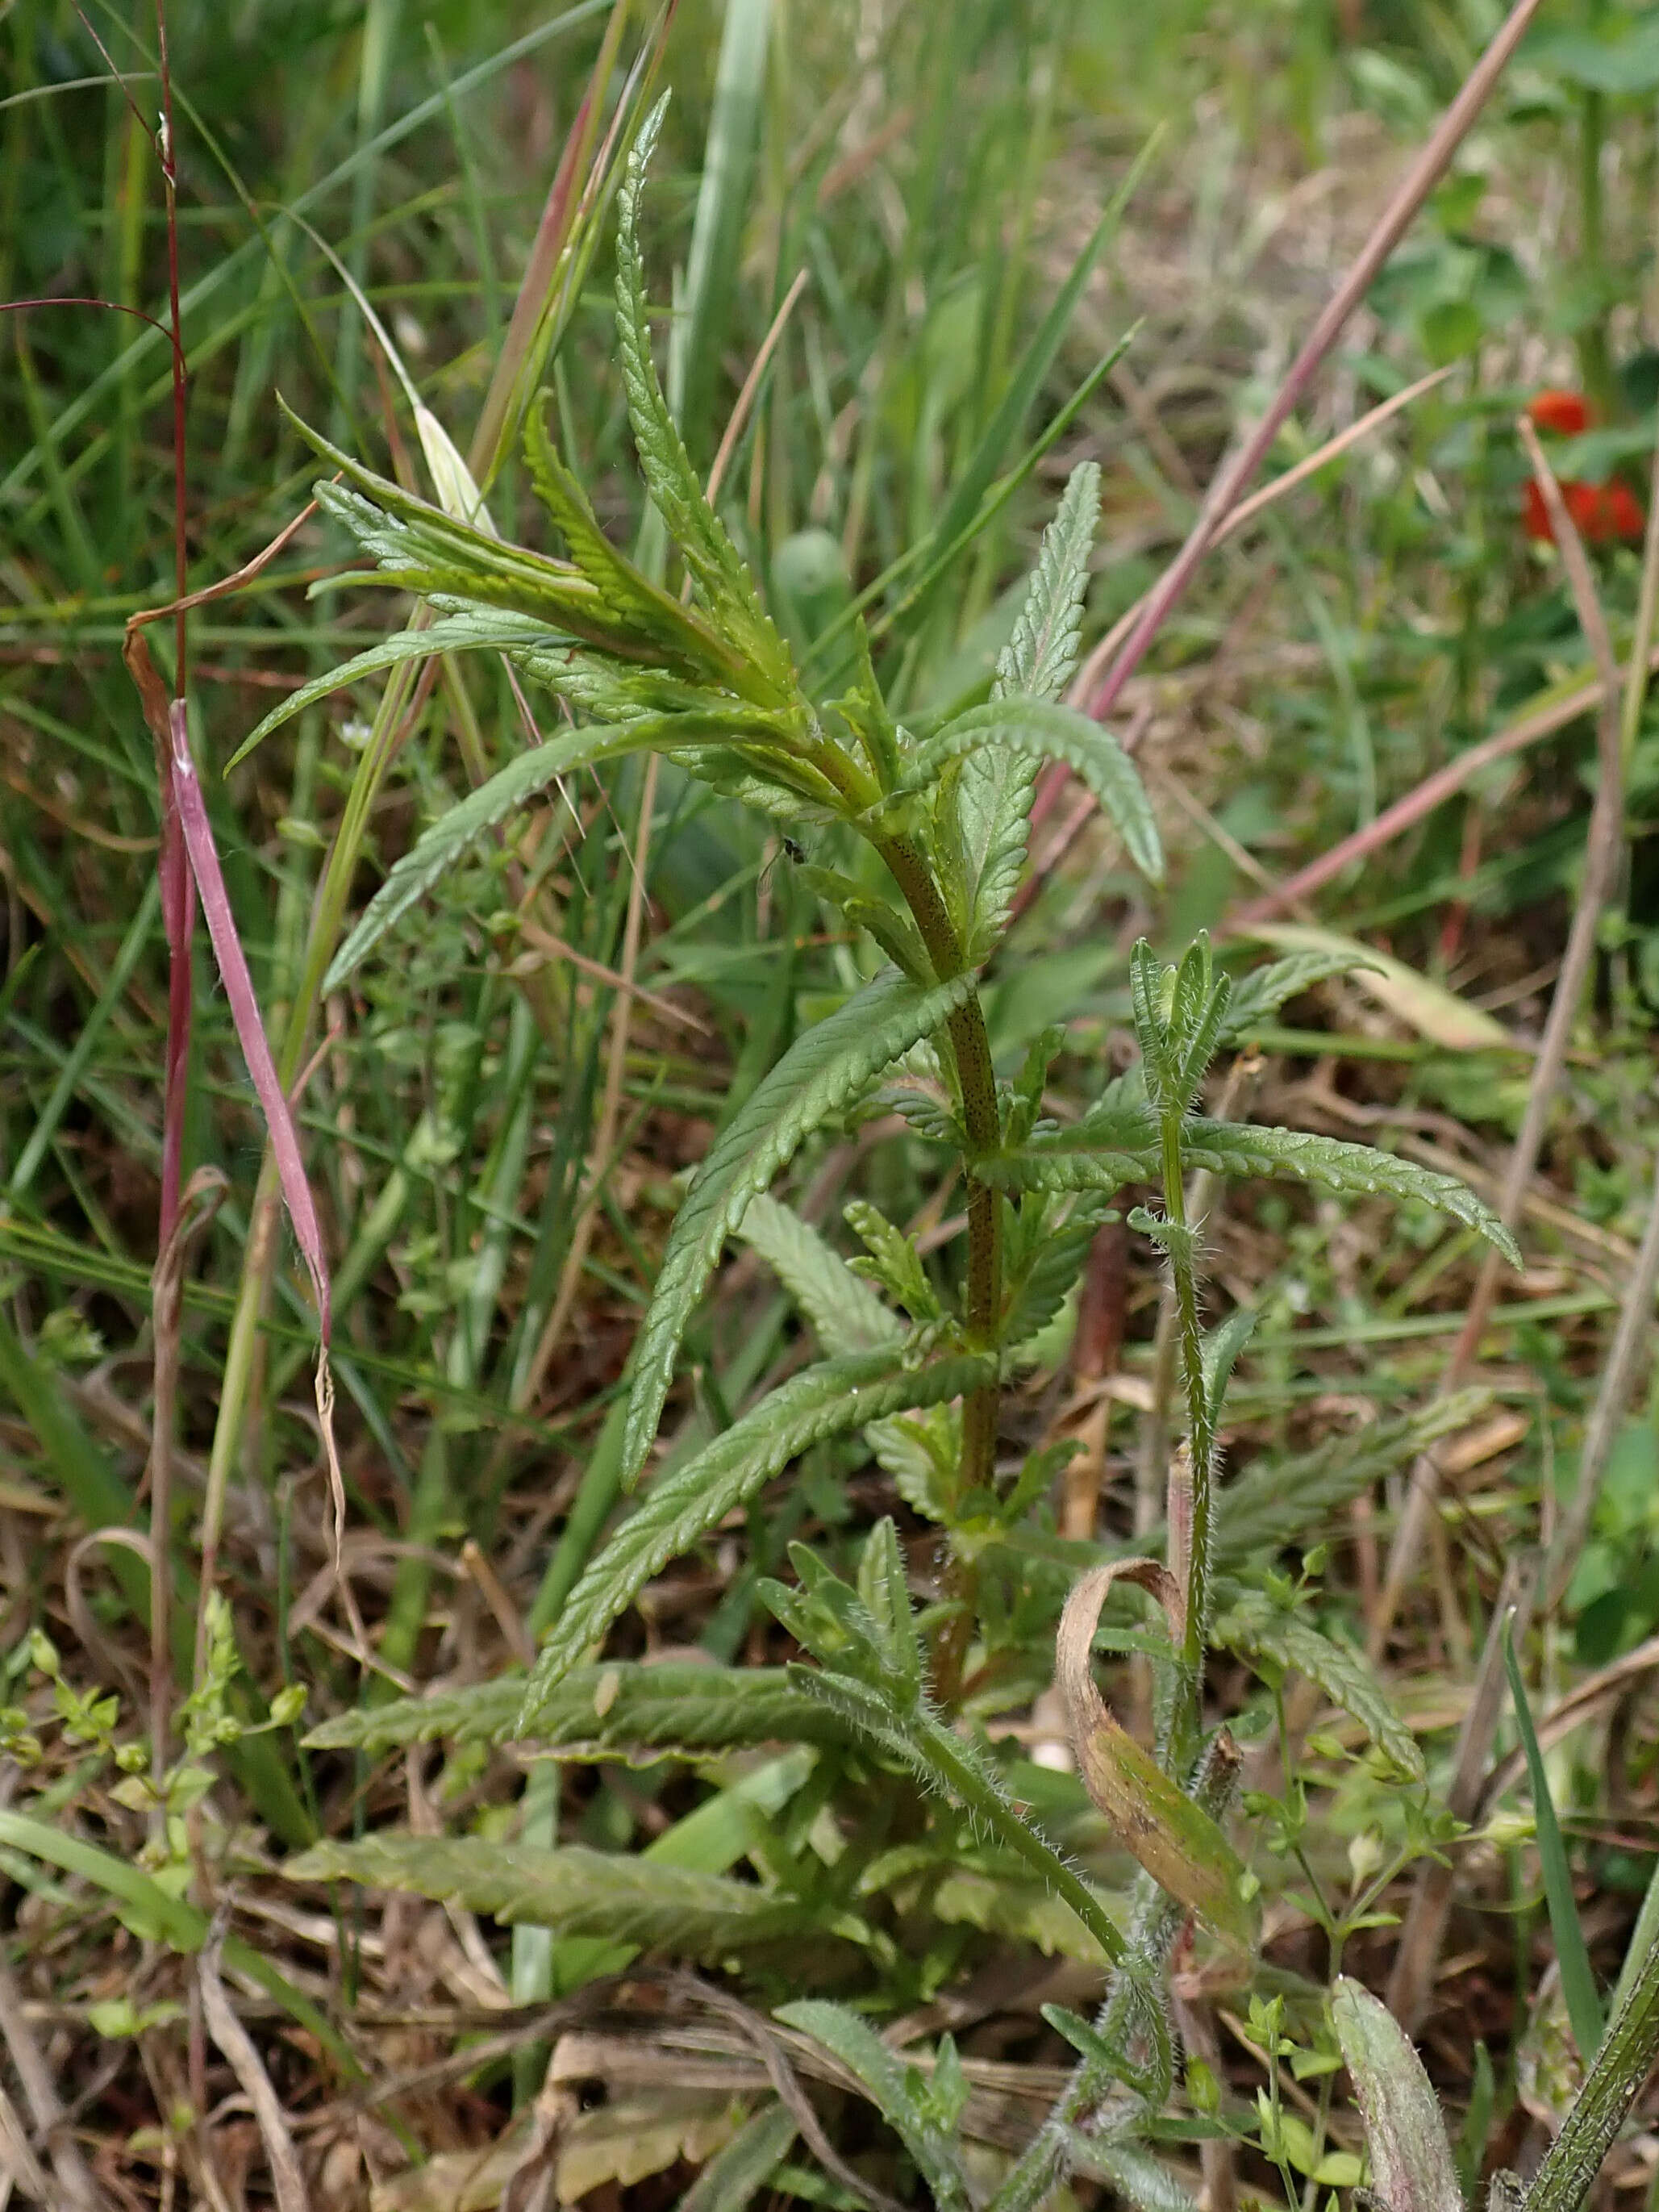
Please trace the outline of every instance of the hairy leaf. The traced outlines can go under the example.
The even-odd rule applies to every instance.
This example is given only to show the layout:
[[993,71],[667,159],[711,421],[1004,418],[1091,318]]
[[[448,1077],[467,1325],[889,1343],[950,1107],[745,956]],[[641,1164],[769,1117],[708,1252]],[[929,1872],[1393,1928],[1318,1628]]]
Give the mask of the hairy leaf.
[[787,1381],[696,1455],[659,1481],[588,1567],[574,1589],[534,1668],[515,1726],[515,1734],[534,1738],[554,1688],[666,1562],[688,1549],[811,1444],[889,1415],[963,1395],[985,1378],[990,1362],[983,1356],[955,1355],[912,1367],[903,1344],[819,1364]]
[[819,1923],[815,1909],[731,1878],[694,1872],[647,1857],[568,1846],[556,1850],[474,1837],[449,1838],[380,1832],[353,1841],[328,1840],[283,1864],[283,1875],[293,1881],[351,1881],[366,1888],[410,1893],[460,1905],[505,1923],[530,1922],[569,1937],[584,1936],[712,1960],[748,1946],[803,1932]]
[[[1491,1207],[1458,1179],[1371,1148],[1313,1133],[1260,1125],[1224,1122],[1194,1115],[1183,1122],[1183,1154],[1188,1164],[1232,1178],[1273,1177],[1302,1182],[1342,1195],[1381,1195],[1431,1206],[1477,1231],[1518,1268],[1522,1260],[1513,1237]],[[1039,1129],[1019,1151],[976,1163],[976,1176],[1005,1188],[1061,1191],[1070,1189],[1116,1190],[1127,1182],[1154,1179],[1161,1165],[1153,1109],[1126,1105],[1107,1114],[1091,1114],[1067,1129]]]
[[967,711],[916,748],[893,795],[923,790],[938,781],[951,763],[989,746],[1035,759],[1063,760],[1094,796],[1121,836],[1133,861],[1152,882],[1163,880],[1164,859],[1155,817],[1138,774],[1115,739],[1100,726],[1074,709],[1044,701],[1006,698]]
[[1013,696],[1050,702],[1060,699],[1077,664],[1091,554],[1100,513],[1100,472],[1097,464],[1085,461],[1073,471],[1054,519],[1044,533],[1037,564],[1012,638],[998,659],[993,699]]
[[1408,2036],[1382,2003],[1352,1978],[1337,1980],[1332,1998],[1333,2023],[1360,2104],[1374,2194],[1394,2212],[1462,2212],[1462,2203],[1437,2099]]
[[905,2144],[941,2212],[969,2212],[971,2199],[957,2160],[953,2136],[923,2101],[924,2087],[919,2070],[908,2068],[861,2017],[842,2006],[817,1999],[799,1999],[778,2008],[775,2017],[817,2041],[852,2073]]
[[[999,659],[992,699],[1011,696],[1058,701],[1076,665],[1090,557],[1099,512],[1099,469],[1091,462],[1074,469],[1053,521],[1044,533],[1037,564],[1011,641]],[[1029,756],[988,746],[969,754],[961,765],[957,784],[958,836],[969,874],[969,958],[986,957],[1006,925],[1026,848],[1036,769]]]
[[[556,1686],[544,1705],[534,1741],[568,1759],[650,1762],[669,1755],[696,1759],[726,1747],[775,1741],[830,1742],[845,1738],[817,1703],[802,1696],[780,1668],[731,1668],[699,1663],[620,1662],[574,1669]],[[414,1742],[504,1744],[514,1739],[526,1678],[517,1673],[491,1680],[362,1708],[332,1717],[311,1731],[306,1741],[313,1749],[362,1749],[374,1754]]]
[[336,955],[325,978],[325,993],[339,989],[376,945],[477,842],[565,775],[600,762],[661,744],[669,724],[655,717],[618,727],[581,726],[520,755],[439,819],[395,865]]
[[1356,1433],[1335,1437],[1310,1452],[1285,1460],[1270,1456],[1248,1471],[1218,1498],[1217,1566],[1236,1567],[1255,1554],[1312,1541],[1340,1508],[1437,1443],[1467,1427],[1491,1406],[1491,1393],[1476,1388],[1437,1399],[1407,1416],[1370,1424]]
[[[840,1255],[797,1215],[763,1193],[751,1198],[735,1233],[761,1254],[808,1318],[824,1352],[832,1358],[871,1349],[902,1336],[903,1325]],[[902,1497],[920,1514],[939,1518],[938,1479],[940,1467],[952,1467],[959,1455],[954,1439],[960,1416],[949,1406],[936,1407],[867,1424],[863,1432],[878,1463],[893,1479]]]
[[1350,973],[1368,963],[1346,951],[1300,951],[1236,981],[1222,1036],[1224,1044],[1246,1041],[1287,1002],[1324,981]]
[[926,990],[890,969],[865,987],[841,1008],[801,1036],[761,1082],[720,1133],[698,1170],[670,1232],[651,1304],[639,1334],[623,1455],[624,1483],[637,1476],[654,1439],[684,1332],[719,1258],[720,1249],[754,1194],[763,1190],[809,1132],[854,1100],[883,1069],[945,1023],[973,987],[970,975]]
[[659,137],[669,96],[665,94],[644,120],[630,152],[618,196],[619,219],[616,293],[619,355],[630,421],[647,490],[715,621],[728,635],[740,642],[767,694],[779,704],[793,700],[798,691],[789,653],[760,604],[749,575],[704,493],[663,396],[651,349],[643,265],[638,242],[638,216],[647,167]]
[[1323,1635],[1298,1613],[1277,1607],[1261,1592],[1248,1591],[1232,1599],[1213,1628],[1212,1641],[1249,1659],[1263,1658],[1302,1674],[1358,1723],[1401,1774],[1417,1783],[1425,1779],[1425,1761],[1415,1738],[1395,1713],[1389,1692],[1364,1655]]

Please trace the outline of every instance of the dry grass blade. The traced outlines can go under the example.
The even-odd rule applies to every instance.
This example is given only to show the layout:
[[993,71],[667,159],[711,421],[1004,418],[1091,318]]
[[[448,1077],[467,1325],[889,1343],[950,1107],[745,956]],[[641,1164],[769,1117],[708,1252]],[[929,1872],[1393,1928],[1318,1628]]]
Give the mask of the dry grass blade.
[[[1598,783],[1587,837],[1583,876],[1547,1022],[1539,1046],[1523,1115],[1507,1166],[1496,1210],[1506,1228],[1516,1227],[1535,1170],[1595,947],[1601,911],[1614,884],[1623,848],[1624,817],[1620,680],[1613,647],[1584,547],[1530,421],[1522,416],[1518,425],[1571,583],[1580,625],[1599,673],[1601,697],[1597,728]],[[1437,1462],[1431,1452],[1415,1462],[1367,1638],[1373,1658],[1381,1655],[1423,1549],[1441,1483]],[[1474,1364],[1497,1293],[1499,1262],[1494,1253],[1484,1261],[1439,1389],[1443,1395],[1462,1387]]]
[[235,2075],[253,2110],[268,2158],[278,2212],[311,2212],[311,2201],[287,2118],[254,2044],[232,2008],[220,1974],[224,1929],[217,1924],[198,1958],[196,1968],[206,2028]]
[[[9,1970],[0,1962],[0,2029],[39,2137],[44,2142],[57,2188],[52,2190],[27,2139],[12,2124],[0,2136],[0,2164],[12,2164],[16,2182],[42,2203],[62,2208],[62,2212],[106,2212],[107,2202],[78,2147],[64,2126],[64,2111],[52,2072],[27,2021],[20,1992]],[[15,2123],[17,2116],[8,2106],[8,2123]]]

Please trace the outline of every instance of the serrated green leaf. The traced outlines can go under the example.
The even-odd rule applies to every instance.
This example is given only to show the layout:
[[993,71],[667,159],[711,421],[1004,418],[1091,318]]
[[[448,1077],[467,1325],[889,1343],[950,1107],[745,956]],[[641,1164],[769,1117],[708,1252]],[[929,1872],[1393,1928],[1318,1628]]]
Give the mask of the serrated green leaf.
[[283,1877],[297,1883],[346,1880],[368,1889],[410,1893],[464,1906],[509,1924],[526,1921],[571,1938],[584,1937],[708,1960],[820,1926],[817,1909],[729,1878],[690,1871],[640,1856],[604,1852],[574,1845],[554,1849],[488,1839],[388,1833],[322,1843],[283,1864]]
[[526,422],[526,454],[533,486],[562,537],[574,562],[620,620],[635,623],[645,634],[662,641],[664,650],[679,661],[695,663],[706,658],[706,640],[702,624],[675,599],[611,545],[600,529],[580,484],[566,467],[551,442],[540,407],[532,407]]
[[1465,1428],[1491,1407],[1491,1393],[1477,1388],[1438,1399],[1405,1417],[1370,1424],[1356,1434],[1335,1437],[1311,1452],[1287,1459],[1270,1455],[1232,1484],[1218,1498],[1217,1565],[1232,1569],[1255,1554],[1310,1541],[1338,1509],[1445,1437]]
[[[1076,665],[1091,554],[1099,512],[1099,469],[1086,462],[1074,470],[1042,543],[1039,558],[1010,643],[999,658],[992,699],[1012,696],[1050,701],[1060,699]],[[968,872],[970,959],[984,958],[1006,927],[1025,854],[1036,769],[1029,757],[988,746],[969,754],[962,763],[957,787],[958,835]]]
[[507,653],[546,646],[549,634],[544,621],[482,605],[419,628],[402,629],[285,696],[243,741],[227,765],[227,773],[284,723],[319,701],[370,676],[440,653],[491,649]]
[[1360,2105],[1375,2194],[1395,2212],[1462,2212],[1462,2201],[1437,2097],[1408,2036],[1382,2003],[1358,1983],[1345,1976],[1338,1979],[1332,1996],[1333,2021]]
[[[574,1669],[556,1686],[542,1707],[535,1742],[565,1759],[647,1763],[666,1757],[702,1758],[722,1748],[770,1741],[832,1742],[845,1740],[819,1705],[800,1694],[781,1668],[732,1668],[696,1663],[620,1662]],[[489,1681],[403,1698],[336,1716],[311,1730],[306,1743],[313,1749],[361,1749],[374,1754],[406,1745],[437,1741],[501,1745],[512,1741],[527,1680],[517,1673]]]
[[994,700],[1011,696],[1052,701],[1060,699],[1077,665],[1091,554],[1100,514],[1100,472],[1097,464],[1085,461],[1072,472],[1054,520],[1044,532],[1037,563],[1010,642],[999,657],[992,696]]
[[1319,982],[1351,973],[1370,963],[1369,957],[1358,957],[1346,950],[1297,951],[1236,981],[1221,1037],[1222,1044],[1245,1042],[1288,1001],[1315,987]]
[[325,994],[338,990],[377,944],[476,843],[562,778],[593,764],[662,744],[671,723],[668,718],[653,718],[618,727],[586,726],[570,730],[519,756],[439,819],[394,866],[334,957],[324,982]]
[[934,972],[918,930],[910,917],[890,902],[837,871],[808,864],[799,868],[796,874],[804,889],[836,908],[854,927],[867,930],[892,963],[913,980],[929,981]]
[[1164,863],[1156,820],[1138,774],[1115,740],[1103,727],[1073,708],[1045,701],[1006,698],[967,711],[916,748],[892,796],[896,799],[930,787],[952,763],[988,746],[1036,760],[1052,759],[1064,761],[1094,796],[1118,830],[1135,866],[1153,883],[1161,882]]
[[1256,1125],[1227,1123],[1194,1116],[1185,1124],[1182,1143],[1191,1161],[1232,1176],[1267,1176],[1302,1181],[1342,1195],[1379,1195],[1426,1205],[1475,1231],[1517,1269],[1523,1264],[1514,1237],[1495,1212],[1460,1180],[1379,1151],[1316,1134]]
[[1012,1938],[1036,1947],[1045,1957],[1063,1956],[1097,1966],[1100,1948],[1075,1913],[1060,1897],[1029,1881],[1005,1881],[980,1871],[958,1866],[951,1869],[926,1887],[926,1907],[935,1917],[948,1923],[969,1925],[987,1934]]
[[556,1686],[665,1563],[690,1547],[812,1443],[889,1415],[965,1395],[986,1377],[991,1363],[983,1356],[954,1355],[911,1367],[903,1343],[814,1365],[787,1381],[700,1452],[660,1480],[582,1574],[537,1662],[515,1724],[515,1734],[534,1738]]
[[[1310,1133],[1191,1116],[1182,1125],[1182,1147],[1188,1164],[1232,1178],[1268,1177],[1303,1182],[1344,1196],[1377,1195],[1429,1206],[1477,1231],[1517,1268],[1522,1264],[1514,1238],[1491,1207],[1459,1180],[1372,1148]],[[1067,1129],[1038,1130],[1021,1150],[978,1162],[975,1175],[1004,1188],[1115,1190],[1130,1182],[1155,1179],[1161,1164],[1155,1114],[1150,1108],[1128,1105],[1091,1115]]]
[[[827,1242],[788,1209],[762,1193],[751,1199],[734,1234],[757,1249],[790,1292],[812,1326],[824,1352],[831,1358],[866,1350],[902,1336],[902,1323]],[[939,1406],[918,1413],[868,1423],[863,1432],[878,1464],[892,1477],[903,1500],[925,1516],[939,1518],[939,1468],[955,1465],[960,1448],[953,1440],[960,1418],[951,1407]]]
[[970,2212],[971,2200],[951,2137],[919,2100],[919,2079],[864,2020],[844,2007],[823,2000],[801,1998],[778,2008],[774,2017],[817,2041],[852,2074],[902,2141],[931,2191],[939,2212]]
[[902,1322],[887,1308],[873,1289],[821,1235],[789,1208],[761,1192],[750,1200],[734,1233],[755,1249],[777,1275],[811,1325],[826,1355],[833,1357],[871,1350],[899,1339],[904,1333]]
[[795,1042],[722,1130],[702,1164],[671,1230],[651,1304],[638,1338],[623,1450],[623,1482],[638,1475],[654,1439],[684,1332],[730,1234],[753,1194],[763,1189],[810,1131],[851,1103],[884,1068],[944,1024],[973,988],[970,975],[924,990],[896,970],[886,970]]
[[1302,1674],[1334,1704],[1358,1722],[1400,1774],[1419,1783],[1425,1778],[1425,1761],[1415,1738],[1395,1713],[1389,1692],[1363,1655],[1325,1636],[1297,1613],[1277,1607],[1265,1595],[1250,1590],[1229,1602],[1212,1632],[1213,1642],[1249,1659],[1266,1657]]
[[881,1285],[915,1322],[925,1322],[939,1318],[943,1309],[913,1242],[876,1207],[866,1200],[854,1200],[843,1208],[843,1218],[866,1248],[866,1257],[854,1263],[854,1272]]
[[616,292],[619,358],[633,433],[647,491],[717,624],[747,654],[764,695],[779,705],[795,700],[799,691],[788,652],[761,605],[750,578],[703,491],[662,393],[651,348],[643,264],[638,242],[638,216],[647,168],[661,128],[669,95],[665,93],[642,124],[628,160],[618,198],[619,214]]

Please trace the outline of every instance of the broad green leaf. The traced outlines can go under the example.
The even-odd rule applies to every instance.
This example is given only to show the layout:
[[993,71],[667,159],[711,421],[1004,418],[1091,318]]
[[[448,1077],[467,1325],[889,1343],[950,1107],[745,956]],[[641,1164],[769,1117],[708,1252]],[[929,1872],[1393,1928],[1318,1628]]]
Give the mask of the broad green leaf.
[[554,1688],[664,1565],[693,1545],[811,1444],[892,1414],[963,1395],[986,1377],[990,1364],[985,1356],[953,1355],[925,1364],[907,1364],[907,1346],[901,1344],[819,1364],[791,1378],[697,1454],[658,1481],[578,1582],[536,1664],[514,1730],[534,1739]]
[[746,2212],[792,2147],[799,2131],[795,2118],[781,2104],[772,2103],[754,2114],[734,2137],[704,2166],[696,2182],[681,2199],[676,2212]]
[[1354,1718],[1400,1773],[1419,1784],[1425,1778],[1425,1762],[1415,1738],[1396,1714],[1389,1692],[1363,1655],[1323,1635],[1297,1613],[1279,1607],[1260,1592],[1246,1591],[1228,1602],[1212,1632],[1212,1642],[1246,1658],[1265,1658],[1302,1674],[1334,1704]]
[[1604,2024],[1601,2002],[1579,1916],[1568,1858],[1514,1644],[1512,1613],[1505,1617],[1501,1630],[1502,1651],[1533,1796],[1534,1825],[1548,1913],[1559,1967],[1561,1990],[1581,2061],[1589,2068],[1601,2041]]
[[1095,798],[1117,829],[1135,866],[1153,883],[1163,881],[1164,859],[1156,820],[1138,774],[1114,738],[1098,724],[1073,708],[1045,701],[1006,698],[967,711],[918,746],[892,796],[896,799],[933,785],[951,764],[988,747],[1034,759],[1063,760]]
[[774,2017],[817,2041],[852,2073],[904,2143],[929,2189],[939,2212],[969,2212],[972,2201],[957,2159],[954,2138],[922,2102],[923,2086],[919,2070],[908,2067],[861,2017],[842,2006],[817,1999],[799,1999],[778,2008]]
[[721,1131],[695,1177],[669,1236],[651,1304],[638,1338],[623,1450],[623,1483],[638,1475],[654,1439],[684,1332],[729,1236],[753,1194],[763,1190],[809,1132],[852,1103],[884,1068],[944,1024],[972,989],[971,975],[925,990],[895,970],[886,970],[797,1040]]
[[618,726],[581,726],[520,754],[441,817],[393,866],[333,959],[323,984],[325,994],[339,988],[380,940],[476,843],[568,774],[642,750],[661,748],[680,717],[651,717]]
[[[622,1662],[572,1670],[544,1705],[535,1741],[564,1759],[647,1764],[669,1755],[696,1759],[728,1747],[771,1741],[836,1741],[844,1738],[817,1705],[799,1694],[780,1668],[732,1668],[700,1663]],[[458,1689],[435,1691],[337,1715],[309,1732],[307,1745],[314,1749],[362,1749],[374,1754],[407,1744],[432,1742],[504,1744],[513,1740],[526,1678],[517,1673]]]
[[1337,1980],[1332,1996],[1333,2023],[1360,2104],[1374,2194],[1394,2212],[1462,2212],[1462,2203],[1437,2100],[1408,2036],[1380,2001],[1357,1982],[1345,1976]]
[[1523,58],[1539,68],[1553,71],[1579,86],[1617,96],[1640,96],[1659,88],[1659,21],[1649,17],[1614,37],[1596,36],[1593,32],[1561,29],[1528,42]]
[[505,1923],[529,1922],[571,1938],[586,1937],[712,1960],[736,1950],[817,1928],[822,1917],[814,1908],[727,1877],[698,1873],[640,1856],[603,1852],[576,1845],[550,1849],[474,1837],[452,1838],[380,1832],[354,1841],[330,1840],[285,1862],[280,1871],[295,1883],[348,1880],[368,1889],[410,1893],[460,1905]]
[[940,1871],[940,1877],[928,1883],[924,1894],[927,1911],[946,1923],[965,1923],[982,1931],[1032,1945],[1045,1956],[1066,1956],[1097,1966],[1099,1960],[1099,1946],[1069,1905],[1047,1888],[1024,1879],[1006,1881],[980,1870],[958,1865]]
[[[999,659],[992,699],[1016,696],[1052,701],[1060,699],[1076,665],[1091,555],[1099,511],[1099,469],[1086,462],[1073,471],[1054,520],[1044,533],[1037,564],[1011,641]],[[957,782],[959,834],[970,884],[970,958],[987,956],[1006,924],[1025,854],[1036,769],[1029,756],[985,747],[963,759]]]
[[1497,1019],[1404,963],[1339,933],[1304,925],[1264,923],[1254,927],[1250,934],[1283,951],[1346,959],[1353,971],[1357,985],[1419,1035],[1448,1050],[1516,1050],[1515,1040]]
[[661,392],[651,347],[643,264],[638,241],[638,213],[647,167],[660,131],[669,97],[665,93],[642,124],[628,160],[618,198],[619,217],[616,294],[619,358],[631,424],[647,491],[718,626],[745,652],[766,695],[779,705],[794,701],[799,693],[788,651],[762,608],[749,574],[703,491]]

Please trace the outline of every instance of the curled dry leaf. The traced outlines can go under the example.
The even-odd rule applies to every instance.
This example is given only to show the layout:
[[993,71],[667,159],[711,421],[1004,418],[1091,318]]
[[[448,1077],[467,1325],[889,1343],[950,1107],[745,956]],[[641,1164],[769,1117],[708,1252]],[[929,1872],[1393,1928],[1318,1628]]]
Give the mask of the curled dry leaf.
[[1145,1589],[1162,1604],[1176,1646],[1186,1632],[1182,1591],[1167,1567],[1149,1559],[1130,1559],[1096,1567],[1074,1587],[1064,1609],[1056,1645],[1056,1673],[1079,1770],[1091,1798],[1118,1833],[1127,1849],[1171,1896],[1199,1912],[1217,1931],[1246,1948],[1255,1938],[1255,1911],[1243,1890],[1243,1868],[1216,1822],[1179,1789],[1114,1718],[1096,1686],[1091,1668],[1091,1650],[1102,1607],[1113,1583],[1125,1579]]

